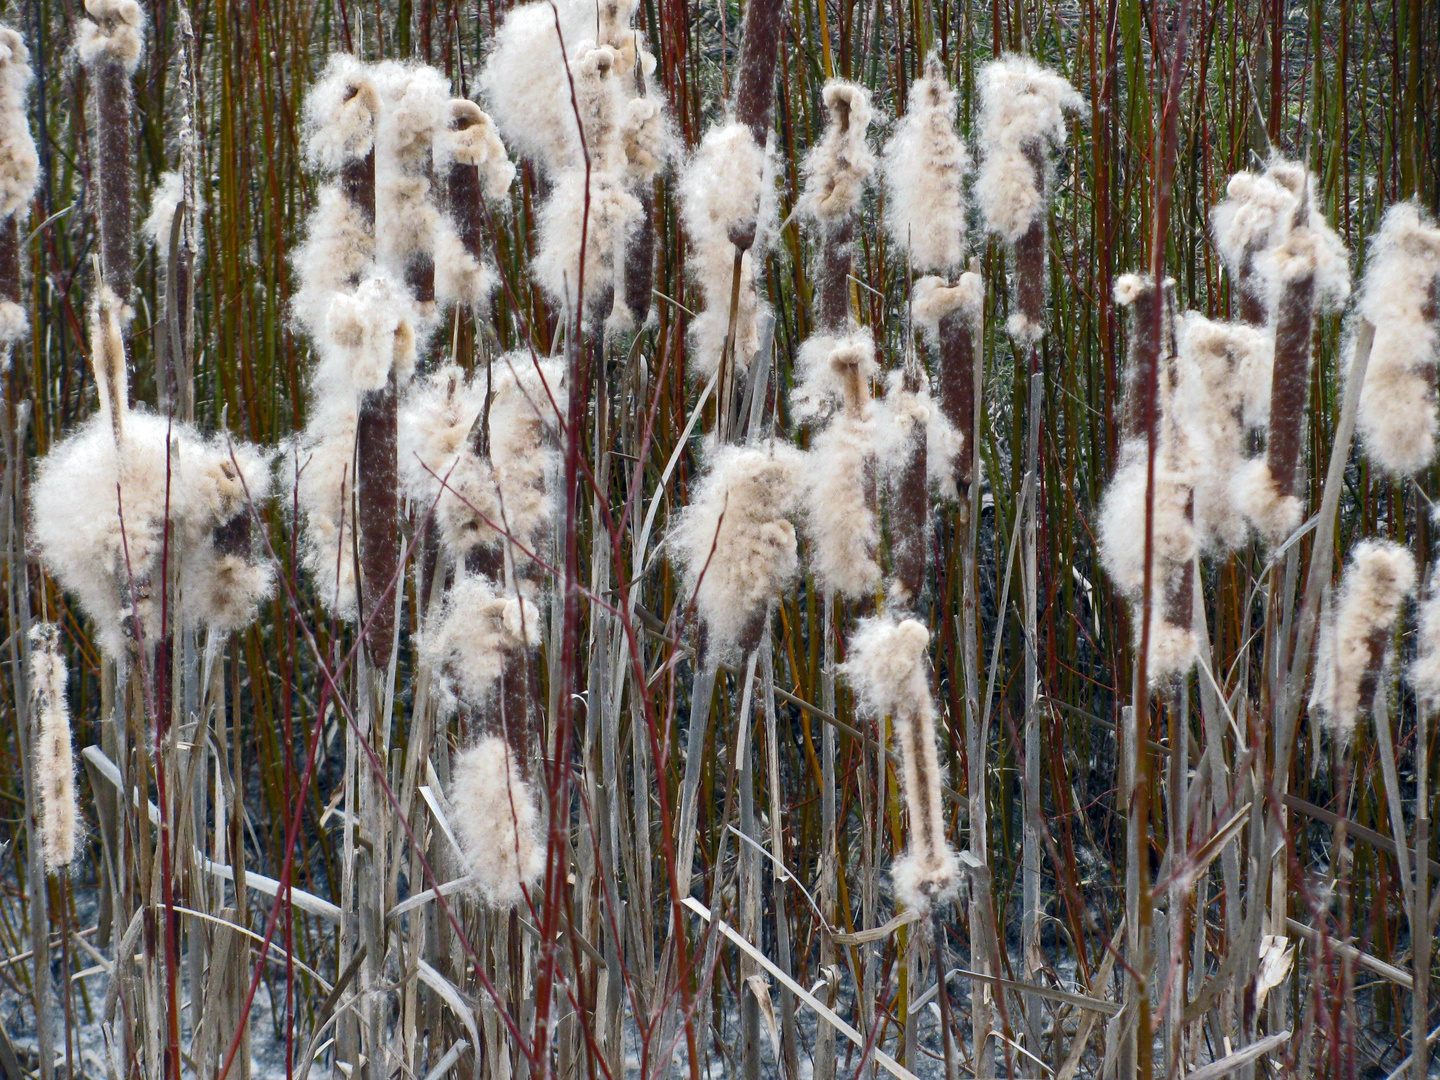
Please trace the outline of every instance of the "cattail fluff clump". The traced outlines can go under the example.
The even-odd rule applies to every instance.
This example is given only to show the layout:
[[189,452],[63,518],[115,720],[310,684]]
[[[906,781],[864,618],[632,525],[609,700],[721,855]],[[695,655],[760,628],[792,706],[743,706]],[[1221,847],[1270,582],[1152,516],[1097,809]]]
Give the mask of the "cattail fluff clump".
[[122,322],[129,322],[133,278],[132,186],[133,182],[132,128],[133,90],[130,83],[143,51],[144,11],[136,0],[85,0],[88,18],[80,22],[77,37],[77,55],[93,80],[96,115],[96,205],[99,222],[102,275],[103,283],[111,288],[121,302]]
[[924,435],[921,439],[926,454],[925,483],[942,500],[953,500],[955,496],[955,464],[962,448],[962,438],[938,404],[923,373],[912,385],[900,368],[886,374],[884,396],[876,402],[877,450],[882,475],[894,478],[908,464],[911,444],[909,433],[912,428]]
[[810,564],[822,588],[855,600],[874,593],[882,574],[876,558],[879,541],[879,525],[875,507],[875,429],[869,384],[878,368],[869,331],[858,331],[843,339],[812,336],[802,347],[805,402],[812,416],[819,402],[829,407],[844,404],[814,436],[803,463],[802,486]]
[[1440,703],[1440,562],[1431,567],[1417,615],[1417,631],[1418,643],[1417,654],[1409,669],[1409,679],[1420,707],[1434,710]]
[[964,256],[965,208],[962,183],[971,163],[965,143],[956,130],[956,93],[945,77],[937,55],[927,58],[924,77],[913,83],[907,99],[907,110],[884,149],[882,165],[886,190],[885,225],[894,246],[906,253],[910,266],[917,272],[947,274],[959,267]]
[[28,331],[28,317],[20,296],[21,272],[20,227],[26,219],[37,182],[38,155],[25,110],[25,98],[32,77],[28,51],[20,35],[11,28],[0,26],[0,377],[9,369],[12,347]]
[[666,543],[682,571],[684,595],[695,599],[708,651],[720,656],[737,648],[744,653],[756,645],[769,603],[797,571],[796,533],[788,517],[797,504],[803,462],[799,451],[780,442],[762,448],[710,443],[706,468],[690,503],[682,511]]
[[1063,146],[1066,136],[1064,112],[1082,107],[1083,99],[1062,76],[1041,67],[1028,57],[1009,54],[984,66],[979,75],[981,106],[978,122],[982,161],[973,192],[989,230],[1016,248],[1015,282],[1017,309],[1010,317],[1007,330],[1021,344],[1035,344],[1044,333],[1046,230],[1050,180],[1047,156],[1050,148]]
[[1316,678],[1310,703],[1340,742],[1349,742],[1361,709],[1377,712],[1383,707],[1383,670],[1391,635],[1405,599],[1413,594],[1416,582],[1415,560],[1407,549],[1393,542],[1368,540],[1357,543],[1352,552],[1332,618],[1322,629],[1317,655]]
[[849,324],[850,273],[853,260],[855,215],[876,160],[865,139],[872,114],[869,91],[856,84],[834,78],[825,84],[823,95],[828,115],[823,137],[802,162],[805,184],[798,203],[798,211],[817,226],[819,246],[815,279],[816,324],[824,331],[843,331]]
[[759,348],[758,327],[762,308],[755,277],[756,260],[762,258],[774,231],[776,207],[772,161],[746,124],[731,122],[711,127],[685,171],[680,187],[682,217],[691,245],[688,267],[702,294],[703,309],[689,326],[695,371],[706,378],[718,371],[732,320],[732,291],[737,254],[740,258],[739,286],[733,314],[734,336],[730,350],[734,371],[745,371]]
[[500,592],[484,575],[461,572],[447,594],[444,610],[437,626],[423,634],[420,651],[423,659],[438,674],[437,687],[439,700],[448,713],[462,703],[472,709],[485,708],[512,655],[539,645],[541,629],[539,610],[531,600],[511,593]]
[[52,623],[38,623],[31,627],[31,690],[36,732],[34,774],[39,797],[42,847],[46,869],[53,873],[64,871],[74,860],[77,846],[78,814],[75,790],[75,762],[73,753],[70,711],[66,694],[67,670],[60,644],[58,627]]
[[879,720],[890,717],[902,760],[902,788],[909,816],[909,841],[905,854],[892,864],[891,875],[897,898],[907,908],[924,913],[933,904],[953,898],[959,887],[959,861],[946,836],[941,794],[944,777],[936,740],[935,712],[926,664],[929,632],[918,620],[865,619],[860,622],[850,640],[847,661],[842,668],[854,689],[861,711]]
[[[1116,280],[1115,302],[1132,309],[1130,353],[1126,371],[1125,417],[1118,466],[1102,499],[1099,520],[1100,560],[1118,589],[1131,600],[1137,647],[1144,633],[1145,523],[1148,509],[1151,516],[1151,594],[1149,608],[1149,650],[1146,660],[1148,679],[1154,684],[1184,673],[1195,659],[1197,643],[1192,624],[1194,565],[1199,546],[1194,512],[1193,451],[1186,428],[1176,415],[1176,371],[1169,361],[1173,342],[1167,330],[1171,320],[1161,307],[1168,304],[1173,281],[1159,291],[1150,278],[1127,274]],[[1157,428],[1153,497],[1146,506],[1150,455],[1145,400],[1148,379],[1154,379],[1154,423]],[[1156,314],[1163,314],[1161,337],[1155,335]]]
[[1358,407],[1357,428],[1369,456],[1386,472],[1408,476],[1426,467],[1435,457],[1437,417],[1435,383],[1440,341],[1440,229],[1413,201],[1392,206],[1385,214],[1371,253],[1359,298],[1359,313],[1374,326],[1374,340]]
[[1231,488],[1245,465],[1247,433],[1263,430],[1268,420],[1273,338],[1266,330],[1243,323],[1218,323],[1195,312],[1186,312],[1178,327],[1178,371],[1175,416],[1184,425],[1197,465],[1193,473],[1195,524],[1202,547],[1212,552],[1232,551],[1245,543],[1250,529]]
[[435,294],[439,304],[459,304],[478,309],[487,302],[497,283],[495,272],[483,255],[481,220],[484,200],[500,200],[508,193],[516,171],[490,117],[471,101],[457,98],[451,101],[448,127],[436,133],[434,155],[436,172],[446,177],[449,213],[438,222],[434,238]]
[[523,777],[521,765],[504,738],[489,734],[459,754],[452,765],[453,783],[450,800],[455,812],[455,831],[467,871],[475,877],[479,893],[492,906],[504,909],[523,902],[526,890],[536,886],[544,872],[546,850],[537,799],[531,785]]
[[540,215],[534,275],[555,304],[573,314],[583,302],[586,311],[607,314],[615,293],[617,272],[623,268],[626,245],[642,209],[624,178],[624,145],[620,136],[620,112],[623,107],[619,55],[613,47],[584,41],[575,50],[571,65],[580,113],[585,122],[589,168],[582,162],[559,171]]
[[1210,209],[1211,231],[1216,247],[1232,278],[1240,321],[1257,326],[1266,324],[1273,299],[1271,285],[1261,270],[1260,259],[1287,236],[1299,207],[1296,195],[1276,174],[1243,171],[1233,175],[1227,183],[1226,198]]
[[[557,441],[565,392],[563,360],[539,360],[524,350],[498,356],[491,364],[492,394],[489,418],[490,448],[499,501],[499,515],[514,575],[522,582],[536,578],[539,567],[535,559],[544,557],[544,545],[554,528],[557,509],[557,476],[560,462]],[[483,385],[484,371],[471,377]]]

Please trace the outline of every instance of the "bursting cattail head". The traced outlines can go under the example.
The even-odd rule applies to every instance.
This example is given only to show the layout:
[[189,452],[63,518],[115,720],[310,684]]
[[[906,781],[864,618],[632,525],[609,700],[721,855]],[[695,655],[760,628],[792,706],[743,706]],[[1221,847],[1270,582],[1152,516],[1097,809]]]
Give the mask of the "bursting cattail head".
[[359,402],[357,394],[319,396],[312,405],[306,426],[290,443],[281,474],[288,487],[286,503],[298,506],[302,537],[301,560],[326,610],[344,620],[353,620],[357,612],[355,552],[355,457]]
[[1029,156],[1064,144],[1066,133],[1064,113],[1082,107],[1085,101],[1061,75],[1039,66],[1031,58],[1011,53],[984,66],[978,77],[981,105],[978,121],[982,158],[974,194],[989,229],[1011,244],[1018,240],[1035,218],[1044,212],[1046,198],[1044,169],[1038,173]]
[[491,199],[501,199],[507,194],[516,173],[516,169],[492,119],[475,103],[465,99],[451,100],[449,126],[436,133],[435,152],[437,168],[454,164],[479,168],[484,194]]
[[627,181],[633,185],[644,185],[653,181],[679,153],[678,143],[669,115],[658,97],[635,97],[626,102],[620,125],[620,137],[625,159],[625,174]]
[[875,157],[865,140],[872,113],[869,91],[857,84],[834,78],[825,84],[822,96],[829,115],[822,140],[806,157],[802,167],[806,180],[800,203],[802,210],[823,226],[850,217],[857,209],[866,184],[875,166]]
[[399,469],[404,490],[418,514],[428,513],[433,504],[440,540],[460,562],[473,549],[495,545],[501,540],[497,527],[502,517],[494,470],[489,460],[478,455],[474,435],[485,406],[485,379],[483,370],[468,382],[459,368],[449,364],[414,384],[400,410],[398,425]]
[[707,377],[718,370],[729,327],[732,285],[738,243],[746,245],[743,256],[732,353],[736,370],[745,370],[759,347],[758,324],[761,307],[756,290],[755,261],[765,250],[773,233],[776,205],[771,161],[745,124],[733,122],[710,128],[683,175],[680,186],[682,219],[691,244],[688,266],[704,298],[704,310],[690,325],[693,371]]
[[[498,356],[491,364],[492,394],[489,419],[491,457],[499,498],[500,522],[507,537],[527,550],[512,549],[517,574],[522,578],[533,575],[535,557],[544,557],[540,546],[555,522],[559,457],[556,439],[561,420],[560,407],[564,399],[564,360],[539,360],[524,350]],[[485,371],[477,371],[472,377],[477,392],[483,393]]]
[[25,110],[25,100],[32,77],[28,50],[20,34],[7,27],[0,27],[0,218],[23,212],[33,197],[38,176],[38,155]]
[[881,570],[876,558],[879,541],[879,522],[872,501],[875,429],[866,412],[864,416],[847,411],[837,415],[813,439],[804,461],[802,480],[805,531],[809,547],[809,563],[821,587],[851,599],[874,595],[881,581]]
[[378,272],[369,276],[352,292],[338,292],[332,297],[326,319],[326,340],[315,376],[318,387],[349,388],[354,392],[368,392],[384,387],[393,370],[401,385],[413,374],[417,355],[416,326],[418,319],[415,304],[405,287],[386,273]]
[[451,116],[449,80],[439,71],[430,65],[385,61],[371,66],[372,79],[381,101],[376,133],[377,173],[381,170],[381,157],[388,159],[386,167],[400,172],[415,173],[427,170],[433,161],[434,147],[437,136],[448,128]]
[[869,618],[859,621],[848,645],[848,658],[841,669],[855,692],[857,704],[865,715],[878,719],[912,708],[918,700],[929,695],[928,673],[926,668],[930,635],[924,624],[915,619],[893,620]]
[[1386,472],[1408,476],[1426,467],[1435,457],[1437,419],[1436,396],[1436,369],[1440,354],[1440,227],[1413,202],[1395,204],[1386,213],[1372,247],[1359,298],[1359,313],[1374,326],[1374,339],[1357,413],[1357,428],[1369,456]]
[[869,383],[879,371],[875,356],[874,340],[868,328],[861,327],[844,336],[812,335],[799,348],[796,361],[796,384],[791,394],[792,411],[798,420],[805,421],[828,417],[842,407],[859,418],[868,418],[870,411]]
[[967,325],[974,327],[980,323],[984,304],[984,282],[978,273],[966,271],[953,285],[938,276],[925,276],[915,280],[911,294],[911,315],[928,342],[938,346],[940,339],[940,325],[943,320],[957,313],[963,315]]
[[31,690],[36,732],[34,763],[34,778],[40,803],[41,842],[46,869],[52,873],[64,872],[75,859],[79,831],[70,712],[66,692],[68,674],[59,639],[59,629],[54,623],[42,622],[31,626]]
[[764,448],[710,443],[705,471],[689,504],[682,511],[666,543],[683,573],[684,595],[694,597],[710,649],[719,654],[752,647],[770,601],[798,570],[795,529],[788,518],[796,506],[802,461],[800,452],[781,442]]
[[1316,667],[1316,678],[1310,703],[1338,740],[1349,742],[1361,709],[1376,711],[1383,707],[1383,671],[1390,638],[1405,599],[1414,593],[1416,574],[1414,558],[1406,548],[1393,542],[1366,540],[1354,546],[1332,617],[1322,628]]
[[323,340],[329,307],[335,294],[356,287],[375,261],[375,241],[371,224],[366,215],[337,185],[329,184],[320,187],[316,206],[308,220],[306,238],[292,256],[298,286],[290,304],[295,320],[316,344]]
[[370,67],[349,54],[337,53],[331,55],[321,79],[312,86],[305,99],[304,120],[306,158],[313,167],[328,172],[336,172],[349,161],[364,158],[372,151],[381,107],[380,95]]
[[437,697],[447,713],[462,704],[477,710],[486,706],[501,677],[522,652],[539,644],[541,636],[540,611],[531,600],[512,593],[502,593],[482,574],[461,573],[448,593],[438,625],[424,633],[420,648],[421,656],[437,675]]
[[[1102,564],[1118,589],[1130,598],[1139,598],[1143,588],[1148,447],[1139,438],[1121,446],[1120,463],[1102,499],[1099,522],[1099,549]],[[1167,454],[1157,456],[1153,500],[1152,551],[1154,558],[1152,577],[1155,597],[1159,597],[1164,576],[1162,567],[1183,565],[1195,557],[1198,544],[1195,527],[1187,511],[1191,496],[1190,470],[1173,468]]]
[[143,50],[144,12],[137,0],[85,0],[85,9],[90,18],[80,22],[77,38],[77,47],[81,63],[88,67],[105,63],[118,64],[126,73],[134,73]]
[[453,784],[449,798],[455,811],[455,830],[467,871],[477,879],[478,892],[493,908],[508,909],[524,901],[525,891],[536,886],[544,872],[546,850],[540,813],[532,786],[522,778],[522,766],[504,738],[490,734],[460,753],[452,766]]
[[955,462],[962,450],[962,440],[957,430],[939,407],[931,392],[928,380],[922,372],[918,387],[907,387],[904,370],[894,369],[886,374],[886,393],[875,405],[876,451],[881,474],[894,481],[909,463],[914,446],[909,436],[916,426],[923,428],[926,457],[926,482],[941,500],[953,500],[956,496],[954,473]]
[[948,274],[959,266],[964,256],[965,212],[963,181],[972,164],[964,142],[956,130],[956,93],[947,80],[935,54],[926,61],[925,76],[912,85],[907,101],[907,110],[884,149],[882,165],[886,187],[885,225],[894,245],[908,254],[910,264],[915,271]]
[[[623,261],[626,243],[638,223],[642,206],[614,173],[592,173],[588,179],[589,193],[588,208],[586,200],[587,178],[583,169],[562,172],[541,212],[536,257],[532,268],[535,277],[556,305],[573,314],[583,299],[587,313],[607,314],[615,291],[617,269]],[[578,294],[582,284],[582,241],[583,249],[583,298]]]

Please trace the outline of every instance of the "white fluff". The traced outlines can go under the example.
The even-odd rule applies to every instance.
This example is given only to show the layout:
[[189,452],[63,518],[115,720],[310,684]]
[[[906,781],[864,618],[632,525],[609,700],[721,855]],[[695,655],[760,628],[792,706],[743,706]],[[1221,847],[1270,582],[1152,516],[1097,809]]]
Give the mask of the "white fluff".
[[[162,259],[168,259],[169,243],[175,215],[181,202],[186,201],[183,174],[173,170],[163,174],[152,194],[151,211],[143,226],[144,235],[159,249]],[[194,205],[187,203],[186,211],[189,223],[182,231],[182,246],[185,242],[185,233],[196,237],[200,231],[194,226],[204,211],[204,203],[197,196]]]
[[833,78],[824,85],[823,99],[829,114],[822,140],[806,157],[802,166],[805,184],[799,204],[802,211],[823,225],[844,220],[855,213],[876,160],[865,139],[872,115],[869,91],[858,84]]
[[984,283],[980,274],[967,271],[953,284],[938,276],[923,276],[913,283],[911,295],[911,314],[927,340],[938,346],[941,320],[957,313],[963,314],[967,323],[972,326],[978,325],[983,313],[984,297]]
[[1435,308],[1440,298],[1440,229],[1412,202],[1393,205],[1385,215],[1372,249],[1359,298],[1359,311],[1376,329],[1360,400],[1356,425],[1368,454],[1383,470],[1398,475],[1411,475],[1434,460],[1437,420],[1435,384],[1440,335]]
[[1385,647],[1406,598],[1414,593],[1417,567],[1408,549],[1388,541],[1365,540],[1353,547],[1332,620],[1323,630],[1311,705],[1340,740],[1347,741],[1352,736],[1360,708],[1370,703],[1361,699],[1362,682],[1367,674],[1380,678],[1381,672],[1373,666],[1372,639],[1379,634],[1386,635]]
[[1210,209],[1211,232],[1218,250],[1232,276],[1240,276],[1254,257],[1283,238],[1288,232],[1298,207],[1298,200],[1294,192],[1272,174],[1243,171],[1232,175],[1227,183],[1226,198]]
[[486,304],[499,282],[489,262],[477,258],[468,251],[449,219],[440,217],[433,231],[433,256],[435,273],[434,284],[437,301],[443,304],[459,304],[474,308]]
[[1267,420],[1273,356],[1273,334],[1244,324],[1214,322],[1193,311],[1182,316],[1178,328],[1178,383],[1174,411],[1198,463],[1193,472],[1195,525],[1203,548],[1213,551],[1232,551],[1246,542],[1249,528],[1231,487],[1245,460],[1245,432],[1262,428]]
[[450,102],[451,118],[449,127],[436,133],[434,150],[436,169],[456,164],[479,168],[483,193],[490,199],[501,199],[507,194],[516,173],[516,169],[491,117],[472,101],[456,99]]
[[375,242],[369,223],[338,186],[328,184],[320,187],[316,205],[308,220],[306,238],[291,256],[297,279],[297,288],[291,300],[292,311],[298,325],[316,342],[322,337],[332,297],[338,292],[355,287],[373,264],[375,257]]
[[812,335],[801,345],[796,358],[796,382],[791,394],[791,408],[797,420],[804,421],[827,417],[853,397],[856,409],[868,414],[869,384],[878,372],[873,338],[868,328],[859,327],[845,335]]
[[1417,613],[1417,631],[1418,643],[1417,654],[1409,669],[1409,678],[1419,703],[1423,707],[1433,710],[1440,704],[1440,563],[1434,563],[1429,573],[1424,594]]
[[1263,456],[1245,462],[1235,475],[1231,490],[1238,507],[1260,536],[1271,545],[1277,545],[1292,533],[1301,523],[1303,508],[1298,496],[1281,496],[1269,468],[1267,460]]
[[[408,264],[417,254],[433,255],[441,218],[433,196],[434,145],[438,133],[447,130],[451,115],[449,83],[440,72],[429,66],[387,61],[372,66],[371,73],[381,101],[375,139],[376,259],[398,280],[404,280]],[[434,315],[427,302],[418,314],[427,319]]]
[[128,641],[137,635],[135,603],[138,607],[138,630],[149,644],[159,641],[161,570],[167,524],[172,538],[170,558],[179,559],[183,604],[171,619],[191,618],[201,625],[229,632],[253,618],[255,607],[270,589],[270,568],[241,555],[227,562],[214,547],[214,532],[250,510],[244,489],[257,504],[269,496],[269,462],[258,450],[236,443],[236,471],[227,444],[203,439],[192,428],[143,412],[130,412],[119,449],[109,417],[100,413],[53,449],[42,462],[32,492],[32,536],[47,568],[96,622],[102,649],[113,658],[124,660]]
[[[1143,592],[1147,473],[1148,452],[1143,438],[1122,445],[1117,469],[1103,497],[1099,517],[1100,560],[1117,588],[1133,600]],[[1196,530],[1185,510],[1190,499],[1189,471],[1175,468],[1168,454],[1160,454],[1155,471],[1152,535],[1152,590],[1158,604],[1165,579],[1163,567],[1182,565],[1194,558],[1197,550]]]
[[501,593],[484,575],[461,573],[447,594],[442,615],[434,629],[426,631],[420,644],[421,657],[437,675],[436,689],[440,704],[449,712],[462,703],[474,709],[484,707],[509,664],[518,667],[525,650],[537,646],[541,638],[540,611],[532,601],[512,593]]
[[626,179],[633,185],[649,184],[679,153],[678,141],[668,114],[658,97],[634,97],[627,102],[621,120],[620,138],[624,153]]
[[476,877],[479,893],[491,905],[505,910],[523,902],[527,891],[537,885],[545,871],[546,849],[540,815],[531,785],[526,783],[505,739],[493,735],[485,737],[459,754],[452,768],[454,781],[450,796],[455,812],[454,826],[468,872]]
[[876,557],[879,541],[878,521],[872,502],[874,483],[874,421],[847,413],[838,414],[813,440],[804,462],[801,484],[804,497],[805,530],[809,548],[809,564],[822,588],[854,600],[876,592],[882,576]]
[[484,407],[485,391],[483,372],[468,383],[459,368],[447,365],[412,386],[400,411],[398,431],[399,470],[403,488],[418,514],[428,513],[433,504],[441,542],[460,562],[473,549],[498,544],[501,515],[498,491],[492,464],[475,453],[473,438]]
[[764,613],[769,602],[793,577],[797,569],[796,534],[789,518],[798,500],[802,459],[799,451],[783,442],[762,448],[710,444],[704,474],[694,490],[691,503],[682,510],[666,542],[682,573],[684,603],[693,595],[708,636],[709,648],[722,654],[731,650]]
[[704,308],[690,326],[692,371],[706,378],[718,369],[729,325],[735,253],[734,238],[755,222],[756,238],[742,259],[738,308],[735,314],[734,370],[745,371],[758,348],[758,319],[761,308],[755,277],[756,259],[762,257],[774,227],[775,203],[772,166],[765,151],[757,145],[747,125],[731,122],[710,128],[682,178],[680,188],[682,219],[691,244],[688,267],[702,294]]
[[367,277],[354,291],[336,292],[330,302],[316,380],[318,389],[349,389],[359,393],[384,388],[393,369],[397,380],[403,386],[414,371],[417,348],[415,326],[419,315],[408,291],[400,282],[381,272]]
[[380,95],[369,66],[349,54],[335,53],[330,56],[323,74],[307,93],[304,106],[305,155],[311,166],[330,172],[338,170],[349,160],[366,157],[372,150],[381,106]]
[[38,156],[25,108],[26,95],[32,78],[28,50],[20,34],[7,27],[0,27],[0,219],[19,212],[23,218],[37,185]]
[[313,403],[305,430],[294,439],[284,465],[284,478],[300,511],[301,561],[327,611],[343,620],[352,620],[357,612],[354,522],[355,486],[354,461],[359,399],[353,396],[320,397]]
[[[559,458],[556,442],[565,397],[563,360],[537,360],[527,352],[517,351],[492,360],[493,393],[490,416],[491,457],[500,498],[501,522],[508,534],[513,564],[521,577],[535,573],[534,558],[546,558],[544,543],[555,523]],[[484,372],[472,376],[483,394]]]
[[895,247],[908,253],[909,264],[916,271],[949,275],[964,258],[965,216],[963,181],[972,164],[965,143],[956,130],[956,96],[934,54],[926,62],[925,77],[912,84],[907,100],[907,110],[884,148],[882,166],[886,190],[885,225]]
[[903,370],[895,369],[886,375],[886,394],[875,403],[876,451],[881,473],[890,478],[896,478],[909,462],[912,451],[910,436],[913,424],[923,426],[926,435],[927,481],[941,500],[952,500],[957,497],[954,478],[955,461],[963,449],[963,438],[939,407],[932,394],[927,380],[923,380],[917,390],[905,389]]
[[854,689],[861,711],[878,719],[891,718],[902,761],[902,790],[908,807],[910,832],[906,853],[892,865],[891,878],[898,898],[905,907],[925,913],[933,903],[952,899],[959,886],[959,860],[947,842],[940,789],[945,779],[936,744],[935,713],[927,668],[928,630],[917,620],[862,619],[849,641],[848,658],[842,669]]
[[68,673],[60,646],[58,626],[43,621],[30,627],[32,704],[38,721],[35,743],[34,777],[40,804],[41,845],[46,869],[52,873],[62,872],[75,860],[79,817],[75,789],[75,762],[72,743],[71,718],[66,692]]
[[626,243],[639,220],[641,205],[615,173],[592,173],[589,178],[588,220],[585,196],[587,179],[583,170],[571,170],[561,174],[540,215],[537,254],[532,273],[558,307],[571,314],[579,305],[582,239],[584,243],[584,299],[587,311],[614,294],[618,266],[623,264]]
[[1044,209],[1043,177],[1037,177],[1024,152],[1032,148],[1046,149],[1063,145],[1066,137],[1064,113],[1081,108],[1085,101],[1059,74],[1041,67],[1028,57],[1010,54],[984,65],[977,80],[982,103],[978,123],[982,162],[973,192],[989,230],[1013,244]]
[[136,70],[143,48],[144,12],[137,0],[85,0],[85,9],[90,18],[80,22],[77,33],[77,49],[82,64],[89,66],[101,63],[117,63],[129,74]]

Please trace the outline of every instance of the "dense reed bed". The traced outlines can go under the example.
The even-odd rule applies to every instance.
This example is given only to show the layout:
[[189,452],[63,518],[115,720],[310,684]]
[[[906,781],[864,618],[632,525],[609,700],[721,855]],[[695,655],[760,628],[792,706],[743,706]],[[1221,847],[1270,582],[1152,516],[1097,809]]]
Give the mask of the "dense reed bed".
[[1440,876],[1431,821],[1440,656],[1440,567],[1434,551],[1440,300],[1440,8],[1418,1],[1068,3],[542,0],[532,4],[38,1],[0,6],[0,332],[4,371],[0,713],[0,1072],[5,1078],[544,1077],[1427,1077],[1440,1061],[1431,989]]

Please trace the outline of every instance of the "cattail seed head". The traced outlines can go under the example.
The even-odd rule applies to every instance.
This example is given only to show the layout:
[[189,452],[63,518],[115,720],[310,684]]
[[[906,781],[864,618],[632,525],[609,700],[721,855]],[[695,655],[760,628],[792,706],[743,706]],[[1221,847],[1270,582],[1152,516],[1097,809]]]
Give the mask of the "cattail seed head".
[[869,383],[878,372],[873,338],[868,328],[858,328],[846,335],[812,335],[801,345],[796,357],[796,384],[791,394],[791,409],[797,420],[806,421],[828,417],[841,407],[860,418],[868,418],[870,409]]
[[34,776],[40,803],[41,841],[46,869],[55,874],[65,871],[75,859],[79,827],[70,713],[66,692],[67,670],[60,644],[58,627],[51,623],[37,623],[31,627],[31,692],[36,721]]
[[421,657],[437,674],[437,695],[447,713],[462,704],[477,710],[489,702],[502,674],[519,653],[539,645],[542,627],[539,610],[531,600],[512,593],[500,592],[484,575],[461,573],[445,598],[445,607],[437,625],[424,633],[420,648]]
[[28,50],[20,34],[9,27],[0,26],[0,219],[18,214],[22,217],[34,194],[38,175],[38,155],[25,109],[25,101],[32,76]]
[[135,71],[143,50],[144,12],[137,0],[85,0],[85,9],[90,18],[82,21],[78,31],[77,47],[82,64],[88,67],[108,63],[119,65],[127,75]]
[[503,910],[524,902],[525,891],[538,883],[545,870],[545,846],[541,818],[533,789],[522,777],[522,767],[503,738],[491,734],[459,754],[452,767],[454,779],[450,799],[455,811],[455,830],[468,872],[476,877],[479,893],[490,905]]
[[1440,562],[1432,565],[1417,616],[1417,631],[1418,643],[1417,654],[1409,669],[1409,679],[1421,707],[1433,710],[1440,704]]
[[865,141],[872,114],[869,91],[860,85],[833,78],[824,85],[823,98],[828,114],[823,139],[805,158],[802,168],[806,180],[800,203],[802,210],[823,226],[848,217],[855,211],[877,160]]

